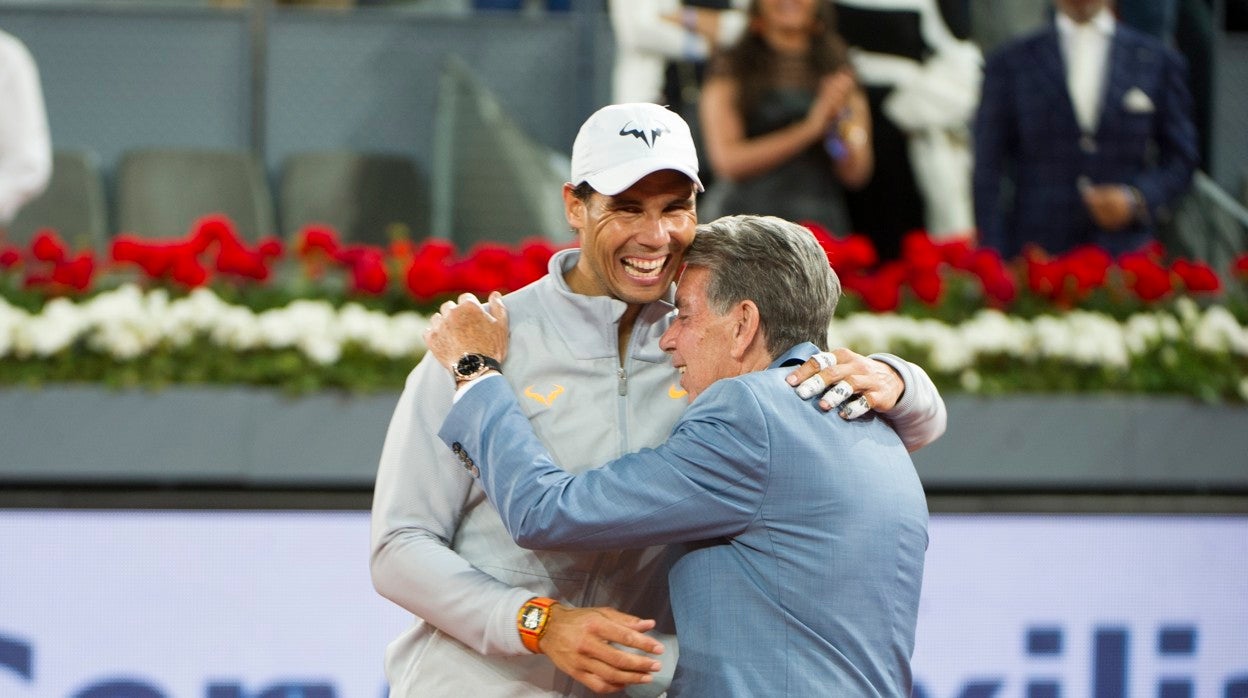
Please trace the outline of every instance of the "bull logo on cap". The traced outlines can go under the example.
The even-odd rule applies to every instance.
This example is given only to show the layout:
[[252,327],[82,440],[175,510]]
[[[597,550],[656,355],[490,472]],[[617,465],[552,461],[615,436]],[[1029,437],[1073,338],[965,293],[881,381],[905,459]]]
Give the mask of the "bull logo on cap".
[[634,121],[630,120],[620,129],[619,136],[632,136],[644,142],[648,147],[653,148],[658,137],[664,133],[670,133],[670,129],[660,124],[654,124],[648,127],[639,125]]

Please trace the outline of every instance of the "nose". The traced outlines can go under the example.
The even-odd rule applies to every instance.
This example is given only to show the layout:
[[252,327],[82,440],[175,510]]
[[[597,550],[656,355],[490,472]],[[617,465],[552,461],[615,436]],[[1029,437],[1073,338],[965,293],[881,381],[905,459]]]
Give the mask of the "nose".
[[674,321],[664,332],[660,339],[659,345],[662,350],[670,354],[675,350],[675,345],[676,325]]
[[655,249],[666,247],[671,239],[671,223],[668,216],[659,215],[655,216],[645,216],[640,224],[641,228],[635,237],[638,243],[650,248]]

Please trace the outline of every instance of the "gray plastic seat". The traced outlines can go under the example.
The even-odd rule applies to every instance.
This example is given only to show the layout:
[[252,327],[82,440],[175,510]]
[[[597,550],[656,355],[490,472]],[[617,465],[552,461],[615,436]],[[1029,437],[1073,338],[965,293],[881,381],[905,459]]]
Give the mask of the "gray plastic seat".
[[263,167],[251,151],[165,148],[132,150],[123,156],[117,171],[117,232],[160,238],[184,236],[198,218],[211,214],[224,214],[233,221],[244,239],[253,240],[277,233],[271,193]]
[[283,234],[289,238],[310,223],[326,224],[336,230],[344,240],[384,245],[397,236],[417,240],[427,236],[430,229],[430,218],[427,185],[413,159],[400,155],[334,150],[291,154],[283,163],[279,184],[279,210]]
[[42,194],[22,207],[8,228],[7,241],[22,246],[26,246],[37,231],[50,227],[75,249],[90,249],[104,253],[108,240],[108,220],[106,199],[98,157],[94,152],[86,150],[58,149],[53,153],[53,168],[49,184]]

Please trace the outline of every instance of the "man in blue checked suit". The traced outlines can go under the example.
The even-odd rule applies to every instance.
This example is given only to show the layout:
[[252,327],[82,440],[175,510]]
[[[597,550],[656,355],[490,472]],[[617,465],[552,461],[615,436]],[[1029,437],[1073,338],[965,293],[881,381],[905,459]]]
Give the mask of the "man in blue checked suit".
[[[910,668],[927,539],[927,511],[924,493],[906,449],[889,424],[878,418],[832,423],[813,403],[801,400],[785,382],[788,366],[820,353],[840,292],[839,282],[809,230],[776,218],[739,216],[699,226],[676,292],[677,315],[659,342],[679,371],[690,405],[664,444],[619,458],[576,476],[560,469],[534,434],[520,401],[492,367],[507,353],[506,309],[496,294],[485,311],[472,302],[444,306],[426,335],[431,353],[457,376],[456,402],[438,435],[478,479],[512,536],[524,547],[563,550],[620,549],[660,543],[685,543],[668,579],[681,650],[669,696],[910,696]],[[541,633],[541,610],[533,610],[531,632]]]
[[1053,25],[999,49],[986,61],[981,100],[974,127],[975,137],[974,201],[980,242],[1011,258],[1032,242],[1054,254],[1084,244],[1096,244],[1115,254],[1138,248],[1154,239],[1156,223],[1188,188],[1199,154],[1184,60],[1159,41],[1116,22],[1105,0],[1054,0],[1057,11]]

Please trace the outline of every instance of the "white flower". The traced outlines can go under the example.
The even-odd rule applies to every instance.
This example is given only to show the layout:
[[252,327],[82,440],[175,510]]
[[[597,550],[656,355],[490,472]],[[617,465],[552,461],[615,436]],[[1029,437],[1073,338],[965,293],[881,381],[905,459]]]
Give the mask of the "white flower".
[[209,337],[214,344],[238,351],[246,351],[262,346],[263,340],[258,317],[247,308],[232,306],[220,308],[214,326],[209,329]]
[[30,314],[24,310],[11,305],[0,297],[0,359],[5,357],[14,351],[14,342],[19,328],[30,322]]
[[987,309],[978,312],[970,320],[959,327],[959,336],[977,356],[999,354],[1021,358],[1028,358],[1034,354],[1033,332],[1028,322],[1020,318],[1013,318],[997,310]]
[[136,358],[159,344],[164,337],[158,320],[160,309],[150,307],[147,298],[133,285],[125,285],[113,291],[101,294],[83,304],[81,308],[87,330],[88,345],[119,360],[128,360]]
[[1128,367],[1130,354],[1121,326],[1112,318],[1104,314],[1081,311],[1073,311],[1060,317],[1044,316],[1037,318],[1034,323],[1041,356],[1088,366]]
[[1241,355],[1248,355],[1248,330],[1241,326],[1232,314],[1223,306],[1212,306],[1203,314],[1194,319],[1191,335],[1192,342],[1198,349],[1212,353],[1232,352]]
[[17,327],[14,338],[15,352],[19,357],[27,357],[33,355],[40,357],[48,357],[56,354],[72,345],[78,339],[84,328],[83,313],[67,298],[56,298],[46,303],[39,315],[31,316],[30,321]]

